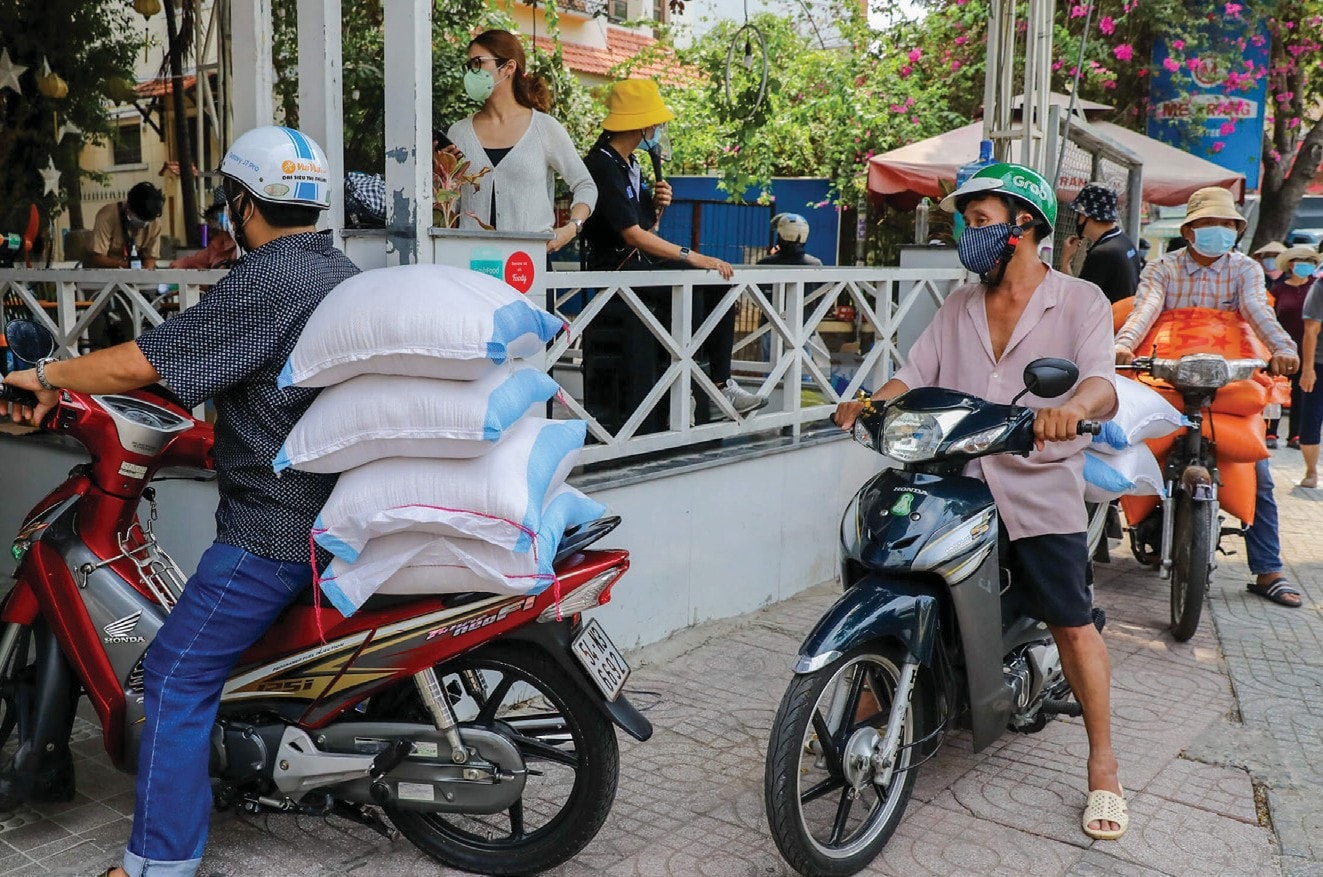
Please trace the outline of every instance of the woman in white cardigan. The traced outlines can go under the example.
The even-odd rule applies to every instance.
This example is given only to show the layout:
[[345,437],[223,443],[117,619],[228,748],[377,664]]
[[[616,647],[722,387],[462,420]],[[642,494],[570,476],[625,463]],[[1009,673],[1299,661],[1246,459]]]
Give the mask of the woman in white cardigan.
[[[500,230],[553,233],[546,250],[553,253],[575,239],[596,204],[597,187],[564,127],[545,112],[550,107],[550,93],[544,81],[525,72],[525,54],[519,38],[504,30],[490,30],[476,36],[469,45],[464,84],[468,97],[484,103],[479,111],[453,125],[447,135],[470,162],[475,173],[488,166],[494,169],[480,181],[477,189],[466,185],[461,192],[462,228],[479,228],[479,221]],[[561,175],[573,193],[569,223],[555,227],[553,170]]]

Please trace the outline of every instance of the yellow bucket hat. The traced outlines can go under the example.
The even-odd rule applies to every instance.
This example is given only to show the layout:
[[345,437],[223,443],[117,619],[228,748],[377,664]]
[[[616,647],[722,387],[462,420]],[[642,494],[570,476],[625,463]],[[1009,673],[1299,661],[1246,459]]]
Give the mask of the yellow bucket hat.
[[1285,267],[1294,261],[1305,261],[1317,266],[1321,259],[1320,253],[1307,245],[1296,245],[1282,251],[1278,256],[1278,262],[1279,266]]
[[628,79],[614,83],[606,101],[608,114],[602,123],[603,130],[612,132],[640,130],[671,121],[676,117],[666,106],[662,99],[656,81],[649,79]]

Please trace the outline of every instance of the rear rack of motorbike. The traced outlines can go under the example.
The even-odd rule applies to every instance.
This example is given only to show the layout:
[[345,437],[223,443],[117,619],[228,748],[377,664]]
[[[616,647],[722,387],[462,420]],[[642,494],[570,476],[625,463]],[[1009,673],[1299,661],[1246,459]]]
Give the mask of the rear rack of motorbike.
[[86,588],[92,574],[97,570],[123,560],[133,564],[144,587],[167,614],[173,609],[182,594],[186,578],[173,558],[160,546],[154,533],[153,524],[158,515],[154,489],[149,487],[143,492],[143,497],[149,504],[149,516],[147,522],[137,519],[123,532],[116,536],[120,554],[95,564],[84,564],[76,570],[80,588]]

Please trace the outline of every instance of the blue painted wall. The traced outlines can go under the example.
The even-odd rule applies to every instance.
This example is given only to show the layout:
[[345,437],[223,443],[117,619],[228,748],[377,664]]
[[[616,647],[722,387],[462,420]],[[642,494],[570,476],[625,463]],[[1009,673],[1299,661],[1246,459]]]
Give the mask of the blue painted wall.
[[752,203],[759,193],[752,189],[744,195],[751,203],[739,205],[727,203],[727,194],[717,188],[717,177],[694,177],[676,176],[668,178],[673,188],[673,204],[663,214],[659,234],[668,241],[694,246],[695,203],[699,204],[702,219],[696,246],[699,251],[737,264],[743,261],[744,247],[767,247],[770,243],[770,220],[776,213],[789,212],[803,214],[810,226],[810,235],[805,250],[828,266],[837,264],[840,215],[833,204],[818,208],[809,206],[827,200],[829,181],[821,178],[776,178],[770,188],[774,202],[771,206]]

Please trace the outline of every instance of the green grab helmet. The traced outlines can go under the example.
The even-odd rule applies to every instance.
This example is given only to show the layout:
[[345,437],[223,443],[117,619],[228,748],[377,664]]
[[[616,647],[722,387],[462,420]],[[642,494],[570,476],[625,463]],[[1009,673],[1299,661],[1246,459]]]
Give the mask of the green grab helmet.
[[1057,214],[1057,200],[1052,186],[1040,173],[1024,165],[1008,163],[997,163],[981,169],[962,186],[942,200],[940,205],[943,209],[953,213],[962,209],[965,201],[974,194],[997,192],[1011,196],[1026,206],[1035,219],[1054,227]]

